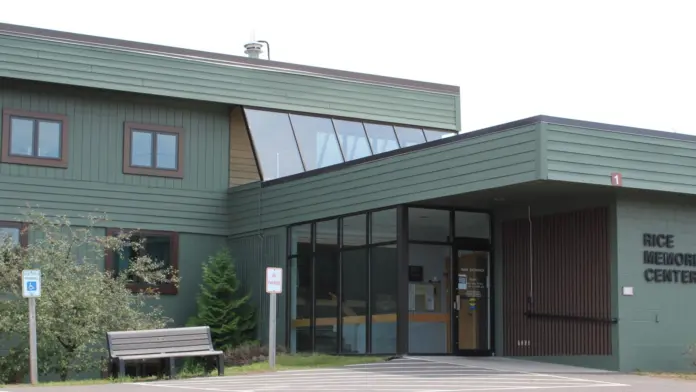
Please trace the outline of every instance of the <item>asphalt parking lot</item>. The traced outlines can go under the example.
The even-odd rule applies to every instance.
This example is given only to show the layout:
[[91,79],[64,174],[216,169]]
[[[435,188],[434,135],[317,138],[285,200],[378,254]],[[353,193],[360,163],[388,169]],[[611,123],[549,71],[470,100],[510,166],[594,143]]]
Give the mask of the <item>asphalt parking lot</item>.
[[[339,368],[291,371],[282,371],[271,373],[165,381],[73,387],[31,388],[38,392],[127,392],[205,391],[228,392],[316,391],[331,392],[359,392],[381,391],[426,392],[509,391],[545,390],[561,392],[566,391],[614,391],[651,392],[662,390],[673,392],[696,392],[696,382],[662,379],[555,365],[547,365],[534,362],[496,359],[486,360],[455,358],[405,358],[377,364],[357,365]],[[9,392],[20,392],[26,388],[8,388]]]

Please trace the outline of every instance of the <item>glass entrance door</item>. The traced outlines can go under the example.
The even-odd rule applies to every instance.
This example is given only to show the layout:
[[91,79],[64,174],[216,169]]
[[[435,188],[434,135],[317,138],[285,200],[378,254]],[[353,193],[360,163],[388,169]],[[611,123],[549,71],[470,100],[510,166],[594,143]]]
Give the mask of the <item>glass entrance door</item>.
[[476,250],[483,248],[475,246],[460,246],[456,246],[454,269],[454,283],[453,320],[454,352],[459,355],[472,356],[486,356],[491,354],[490,307],[490,255],[489,250]]

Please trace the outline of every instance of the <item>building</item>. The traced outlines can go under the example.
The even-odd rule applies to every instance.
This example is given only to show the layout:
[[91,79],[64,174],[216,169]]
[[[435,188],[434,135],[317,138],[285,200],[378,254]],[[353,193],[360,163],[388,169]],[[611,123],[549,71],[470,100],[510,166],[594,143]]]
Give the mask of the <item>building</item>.
[[[3,111],[0,216],[8,233],[15,233],[11,221],[24,202],[39,203],[45,211],[75,216],[99,208],[111,215],[114,227],[140,227],[183,274],[180,289],[162,288],[169,313],[181,324],[193,311],[202,260],[224,245],[231,247],[246,285],[260,310],[260,337],[267,336],[268,300],[262,283],[267,265],[285,268],[286,287],[279,301],[278,342],[295,351],[366,354],[498,355],[627,371],[688,369],[693,359],[684,354],[696,340],[692,296],[696,294],[696,162],[696,138],[692,136],[544,116],[534,117],[460,135],[459,87],[448,86],[10,25],[0,24],[0,106]],[[120,262],[105,257],[105,267],[115,268]]]

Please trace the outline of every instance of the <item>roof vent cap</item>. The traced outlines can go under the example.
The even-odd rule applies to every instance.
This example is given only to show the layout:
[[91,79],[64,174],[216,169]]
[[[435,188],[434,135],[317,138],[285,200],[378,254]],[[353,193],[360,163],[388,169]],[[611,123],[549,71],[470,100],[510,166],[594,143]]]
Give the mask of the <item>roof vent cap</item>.
[[261,53],[263,53],[263,45],[259,42],[254,41],[246,44],[244,46],[246,50],[245,51],[249,58],[260,58]]

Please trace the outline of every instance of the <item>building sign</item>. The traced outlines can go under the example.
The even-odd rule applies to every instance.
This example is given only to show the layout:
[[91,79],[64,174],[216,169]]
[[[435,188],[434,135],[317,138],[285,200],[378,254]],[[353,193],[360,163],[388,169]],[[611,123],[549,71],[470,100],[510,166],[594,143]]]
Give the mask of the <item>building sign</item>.
[[644,269],[644,277],[647,282],[658,283],[671,283],[696,284],[696,254],[692,253],[685,253],[673,251],[675,244],[675,236],[671,234],[663,234],[643,233],[643,246],[651,249],[645,249],[643,253],[643,263],[657,266]]

